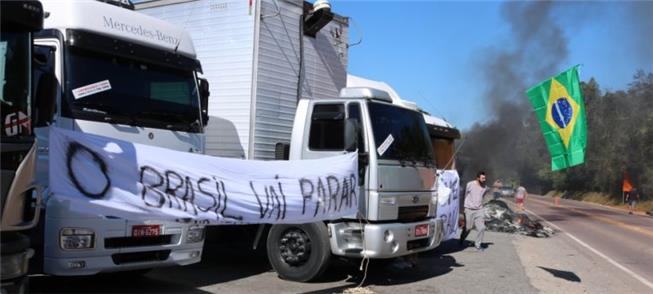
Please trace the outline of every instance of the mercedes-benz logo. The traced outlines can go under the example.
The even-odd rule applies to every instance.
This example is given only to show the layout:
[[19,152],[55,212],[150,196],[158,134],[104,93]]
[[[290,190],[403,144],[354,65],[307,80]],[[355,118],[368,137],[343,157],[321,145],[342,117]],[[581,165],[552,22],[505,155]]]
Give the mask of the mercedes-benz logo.
[[414,203],[418,203],[419,201],[419,197],[416,195],[412,197],[412,202]]

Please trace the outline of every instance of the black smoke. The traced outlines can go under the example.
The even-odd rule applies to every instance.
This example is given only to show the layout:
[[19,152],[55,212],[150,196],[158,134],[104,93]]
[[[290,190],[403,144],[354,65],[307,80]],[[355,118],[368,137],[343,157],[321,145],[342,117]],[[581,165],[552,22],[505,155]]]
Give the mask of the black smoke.
[[[519,177],[524,173],[533,174],[532,167],[524,166],[519,155],[525,151],[518,148],[526,140],[537,138],[543,143],[543,138],[527,135],[540,129],[525,94],[525,90],[539,81],[551,76],[561,69],[568,56],[568,38],[556,19],[556,4],[551,2],[539,2],[507,2],[501,8],[502,17],[510,26],[509,41],[506,46],[483,48],[480,57],[480,73],[487,86],[483,96],[485,105],[490,110],[491,118],[488,122],[475,124],[464,134],[465,138],[459,158],[459,165],[464,180],[472,179],[477,170],[485,170],[491,180],[501,178],[504,182],[512,180],[525,181]],[[528,151],[539,156],[547,151],[543,148]]]
[[569,40],[582,29],[594,29],[593,25],[600,22],[608,13],[618,12],[632,29],[619,34],[625,37],[625,43],[620,43],[611,35],[593,45],[597,46],[625,46],[632,56],[614,56],[620,60],[630,59],[645,65],[653,64],[653,14],[653,2],[550,2],[538,1],[534,2],[507,2],[501,6],[501,15],[510,28],[507,40],[498,45],[480,49],[476,63],[483,82],[486,86],[482,103],[489,111],[490,118],[474,125],[464,133],[464,139],[458,162],[463,181],[472,179],[478,170],[485,170],[488,174],[490,182],[499,178],[507,182],[513,180],[529,187],[536,192],[550,189],[552,184],[542,180],[541,171],[550,171],[550,158],[540,131],[539,124],[525,93],[528,88],[582,61],[569,59]]

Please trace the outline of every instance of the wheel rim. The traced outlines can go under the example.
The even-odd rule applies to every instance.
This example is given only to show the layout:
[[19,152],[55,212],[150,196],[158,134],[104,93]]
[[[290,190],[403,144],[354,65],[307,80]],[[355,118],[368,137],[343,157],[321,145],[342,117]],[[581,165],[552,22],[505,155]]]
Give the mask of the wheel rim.
[[302,230],[298,228],[292,228],[284,231],[279,240],[279,247],[281,259],[286,263],[292,266],[300,266],[306,263],[310,257],[311,249],[311,241],[308,235]]

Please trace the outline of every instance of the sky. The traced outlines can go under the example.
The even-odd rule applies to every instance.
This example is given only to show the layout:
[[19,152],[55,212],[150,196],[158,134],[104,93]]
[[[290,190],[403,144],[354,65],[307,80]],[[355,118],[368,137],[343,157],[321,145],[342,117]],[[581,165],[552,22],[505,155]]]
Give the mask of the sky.
[[[349,31],[349,44],[360,43],[349,48],[348,70],[351,74],[387,83],[395,89],[403,99],[415,101],[424,109],[432,114],[443,117],[462,130],[468,129],[475,123],[483,123],[494,119],[491,96],[494,68],[487,67],[500,52],[508,52],[509,57],[524,49],[523,59],[514,64],[525,77],[518,85],[533,85],[577,64],[581,64],[580,79],[586,81],[594,77],[603,90],[612,91],[625,89],[638,69],[653,73],[653,2],[557,2],[541,12],[547,14],[546,22],[553,28],[559,28],[556,48],[548,47],[545,40],[531,43],[542,48],[529,47],[529,36],[517,36],[524,31],[519,26],[530,21],[518,19],[532,16],[516,15],[512,6],[529,6],[524,2],[495,2],[389,1],[331,0],[332,11],[350,18]],[[508,99],[526,99],[524,86],[517,86]],[[537,63],[549,62],[548,67]]]

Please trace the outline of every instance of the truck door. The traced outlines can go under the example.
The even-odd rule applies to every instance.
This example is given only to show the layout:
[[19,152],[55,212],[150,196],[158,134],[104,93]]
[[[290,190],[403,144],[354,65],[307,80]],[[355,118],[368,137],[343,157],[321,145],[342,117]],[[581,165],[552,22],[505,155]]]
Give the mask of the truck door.
[[[369,172],[369,154],[365,133],[366,126],[363,117],[360,103],[355,101],[348,102],[317,102],[312,104],[312,108],[306,134],[308,135],[303,144],[302,159],[308,159],[321,158],[338,155],[345,153],[345,120],[348,118],[359,122],[357,124],[358,133],[359,179],[360,195],[366,195],[365,192],[368,182]],[[360,201],[365,201],[366,197],[359,197]]]
[[349,102],[347,105],[347,118],[357,121],[358,147],[358,161],[359,193],[359,207],[360,211],[364,216],[367,210],[366,207],[367,195],[366,191],[369,184],[369,152],[367,148],[365,132],[366,129],[364,117],[361,110],[361,106],[359,102]]

